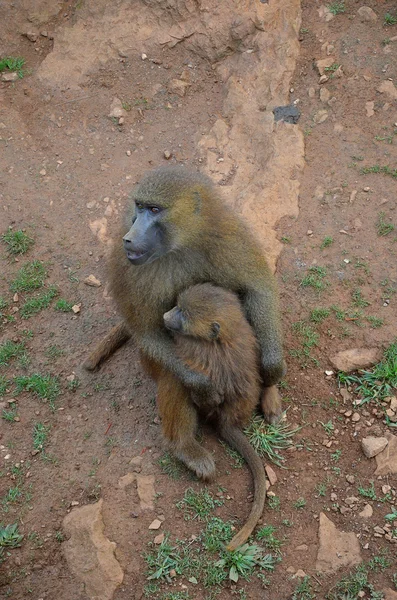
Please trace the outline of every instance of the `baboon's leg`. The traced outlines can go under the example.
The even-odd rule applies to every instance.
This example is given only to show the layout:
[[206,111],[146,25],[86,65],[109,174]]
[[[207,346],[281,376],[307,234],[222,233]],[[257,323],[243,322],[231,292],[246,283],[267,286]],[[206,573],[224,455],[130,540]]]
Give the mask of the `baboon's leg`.
[[87,358],[82,365],[85,369],[90,371],[95,369],[100,363],[111,355],[132,336],[131,335],[123,322],[121,322],[112,329],[99,343],[91,354]]
[[215,465],[211,454],[199,444],[195,438],[197,423],[197,415],[196,410],[190,398],[189,391],[170,373],[164,371],[157,376],[158,393],[157,400],[159,413],[162,421],[163,434],[175,456],[189,468],[194,471],[199,478],[206,480],[211,479],[215,473]]

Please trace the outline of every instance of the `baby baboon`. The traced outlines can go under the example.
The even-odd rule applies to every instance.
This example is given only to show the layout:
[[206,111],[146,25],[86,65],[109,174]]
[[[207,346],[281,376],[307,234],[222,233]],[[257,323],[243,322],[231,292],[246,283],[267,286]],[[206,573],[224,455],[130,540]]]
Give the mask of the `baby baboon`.
[[[178,296],[177,306],[164,315],[164,323],[167,329],[174,333],[177,357],[195,372],[204,373],[211,382],[213,394],[211,399],[207,394],[203,399],[198,392],[192,392],[192,400],[198,408],[199,414],[214,423],[222,438],[226,441],[244,457],[252,472],[254,481],[254,501],[250,515],[246,523],[229,544],[228,549],[232,551],[245,542],[253,530],[262,514],[266,495],[266,477],[262,462],[241,430],[247,424],[260,399],[261,381],[259,372],[260,362],[259,346],[253,331],[243,313],[238,297],[233,293],[207,283],[190,287]],[[180,423],[180,427],[184,428],[184,423]],[[167,391],[172,395],[172,388]]]
[[284,373],[280,324],[275,283],[268,267],[262,248],[242,221],[222,200],[210,179],[203,175],[181,166],[172,166],[154,170],[145,175],[133,193],[131,209],[126,223],[115,241],[109,264],[109,275],[111,292],[125,321],[115,327],[85,362],[86,368],[92,369],[132,335],[141,353],[142,363],[158,383],[158,405],[162,420],[163,433],[177,456],[201,478],[210,478],[216,469],[212,457],[195,439],[197,410],[191,399],[192,392],[204,402],[212,404],[217,393],[209,377],[201,370],[195,371],[184,363],[176,354],[176,347],[169,332],[164,326],[163,314],[175,306],[178,295],[183,291],[199,283],[209,282],[236,293],[241,303],[243,311],[259,342],[262,410],[268,422],[275,422],[281,414],[281,404],[276,385]]

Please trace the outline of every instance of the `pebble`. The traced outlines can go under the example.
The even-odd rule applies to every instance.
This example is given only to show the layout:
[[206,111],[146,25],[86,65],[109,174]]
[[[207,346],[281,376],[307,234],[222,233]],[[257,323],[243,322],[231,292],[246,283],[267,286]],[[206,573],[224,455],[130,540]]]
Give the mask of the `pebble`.
[[377,20],[377,16],[373,9],[367,6],[362,6],[358,9],[357,13],[359,16],[361,21],[364,22],[374,22]]
[[266,473],[268,477],[269,481],[272,486],[276,484],[277,480],[277,476],[275,472],[271,466],[270,465],[266,465],[265,468]]
[[72,312],[73,310],[74,314],[76,314],[80,313],[81,309],[81,304],[77,304],[72,306]]
[[158,520],[160,519],[156,519],[152,521],[152,522],[149,526],[149,530],[157,530],[161,527],[162,521]]
[[388,440],[384,437],[379,437],[369,436],[362,439],[361,444],[363,452],[367,458],[373,458],[379,454],[385,449],[388,444]]
[[100,280],[99,280],[92,274],[91,274],[86,278],[85,278],[84,282],[87,286],[94,287],[99,287],[102,285]]
[[144,61],[148,58],[146,54],[144,53],[141,54],[141,59]]
[[352,419],[351,417],[352,422],[356,422],[360,421],[361,417],[361,415],[359,413],[355,412],[354,414],[353,412]]
[[351,484],[354,484],[355,482],[355,476],[353,475],[346,475],[346,481]]
[[361,512],[359,512],[359,516],[363,518],[371,518],[373,514],[373,509],[371,505],[370,504],[366,504]]
[[17,72],[7,72],[5,73],[3,73],[1,78],[3,82],[13,82],[17,81],[19,77]]
[[319,124],[320,124],[327,120],[329,115],[327,110],[324,109],[320,109],[320,110],[316,112],[313,118],[314,123]]
[[165,538],[165,534],[163,533],[161,533],[154,538],[153,542],[155,545],[159,545],[163,542]]
[[166,150],[165,150],[163,154],[165,159],[168,160],[172,157],[172,153],[170,151]]

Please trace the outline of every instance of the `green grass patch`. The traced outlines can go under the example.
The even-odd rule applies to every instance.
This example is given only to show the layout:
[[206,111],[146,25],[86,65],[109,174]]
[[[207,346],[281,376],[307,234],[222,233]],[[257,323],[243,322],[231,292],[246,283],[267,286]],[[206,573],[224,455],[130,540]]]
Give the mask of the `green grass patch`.
[[397,17],[396,17],[389,13],[386,13],[384,17],[384,25],[389,26],[397,24]]
[[51,360],[55,360],[59,358],[65,354],[65,350],[64,350],[59,346],[55,344],[48,347],[45,352],[45,356],[49,359]]
[[300,428],[291,429],[289,425],[281,421],[274,425],[270,425],[265,423],[262,417],[255,415],[245,432],[250,442],[256,451],[261,456],[266,457],[273,461],[276,465],[281,466],[285,459],[279,452],[288,449],[292,444],[292,438]]
[[317,359],[311,356],[311,352],[312,348],[318,346],[320,336],[312,327],[303,321],[300,321],[293,324],[293,330],[299,337],[302,344],[302,349],[291,349],[289,352],[291,356],[300,360],[302,368],[307,367],[309,361],[313,362],[317,367],[319,363]]
[[217,517],[212,517],[206,524],[204,531],[200,534],[200,540],[205,550],[212,553],[223,551],[225,545],[230,542],[233,536],[233,523],[229,521],[225,522],[221,519]]
[[17,522],[13,524],[5,525],[0,524],[0,563],[5,561],[7,554],[9,557],[10,553],[9,550],[20,547],[24,536],[19,533],[19,526]]
[[376,591],[373,585],[369,582],[368,573],[368,568],[365,563],[361,563],[356,569],[343,577],[330,591],[326,596],[326,600],[347,600],[359,598],[360,592],[365,592],[365,598],[373,600],[380,600],[384,597],[383,593]]
[[4,396],[11,383],[11,381],[7,379],[7,377],[3,375],[0,375],[0,397]]
[[23,319],[28,319],[34,315],[49,307],[53,299],[58,295],[58,291],[55,286],[51,286],[51,287],[35,297],[29,299],[22,305],[20,310],[20,314]]
[[50,430],[50,426],[46,426],[42,423],[39,422],[34,425],[33,432],[33,445],[35,450],[42,452],[47,444]]
[[55,310],[57,310],[63,312],[70,312],[72,311],[73,303],[69,302],[64,299],[60,299],[56,302],[55,306]]
[[14,381],[16,385],[15,393],[18,394],[24,391],[33,393],[33,395],[38,397],[43,400],[47,400],[52,410],[55,410],[55,401],[60,392],[60,388],[58,379],[50,375],[34,374],[30,376],[21,376],[15,377]]
[[233,468],[237,469],[242,468],[245,462],[244,458],[235,450],[222,441],[220,443],[224,448],[226,452],[233,461],[232,466]]
[[185,520],[193,520],[206,521],[209,517],[212,510],[219,506],[223,506],[223,501],[214,497],[212,493],[207,488],[203,488],[196,492],[196,491],[189,487],[185,492],[183,499],[176,504],[177,508],[184,511],[184,516]]
[[301,281],[300,284],[303,287],[311,287],[319,292],[325,290],[329,283],[325,279],[327,275],[326,268],[318,266],[311,266],[307,273]]
[[334,241],[334,239],[330,236],[326,236],[323,240],[320,246],[320,248],[321,250],[327,248],[325,247],[329,247]]
[[18,73],[19,78],[22,78],[24,74],[23,70],[23,66],[25,63],[25,59],[20,57],[4,57],[0,59],[0,73],[6,70],[10,71],[14,71]]
[[2,419],[9,422],[15,422],[15,419],[18,415],[16,405],[11,405],[10,410],[4,409],[3,408],[2,415]]
[[34,243],[34,240],[31,238],[22,230],[13,231],[10,227],[7,232],[1,236],[2,241],[6,244],[8,253],[15,255],[25,254]]
[[377,498],[376,492],[373,481],[370,481],[370,487],[366,488],[362,486],[358,486],[358,493],[363,497],[368,498],[372,500],[376,500]]
[[371,326],[373,328],[380,328],[384,323],[384,319],[373,316],[366,316],[367,323],[368,322]]
[[386,236],[393,231],[394,231],[395,227],[393,223],[390,221],[386,221],[384,212],[380,212],[382,213],[379,213],[377,222],[376,227],[378,235],[383,237]]
[[[316,600],[316,595],[313,591],[313,589],[310,578],[309,576],[305,576],[297,585],[291,598],[291,600]],[[346,598],[345,600],[354,600]]]
[[41,288],[44,286],[44,282],[47,276],[47,272],[44,265],[41,261],[35,260],[24,265],[18,272],[16,279],[11,283],[10,288],[14,293],[27,292],[33,291]]
[[371,303],[364,298],[360,289],[354,289],[352,293],[352,301],[355,307],[362,308],[364,308],[370,305]]
[[336,16],[336,15],[341,14],[345,12],[345,2],[343,1],[335,1],[328,5],[327,6],[327,7],[332,14]]
[[7,366],[12,359],[17,358],[21,358],[25,353],[25,347],[24,343],[18,343],[8,340],[0,345],[0,366]]
[[229,579],[233,582],[237,582],[240,577],[247,579],[253,572],[256,566],[259,566],[262,570],[273,571],[275,562],[274,558],[271,554],[264,555],[262,550],[259,546],[255,545],[244,544],[235,551],[225,553],[224,557],[215,563],[218,567],[224,568],[228,571]]
[[388,166],[372,165],[374,166],[367,167],[363,167],[360,169],[360,173],[363,174],[372,174],[370,173],[377,174],[385,174],[390,176],[394,178],[397,178],[397,169],[393,169]]
[[363,397],[363,403],[367,403],[374,399],[381,400],[388,396],[392,396],[397,386],[397,340],[385,351],[383,360],[376,365],[372,370],[365,370],[359,371],[357,375],[350,375],[342,372],[338,374],[339,383],[346,385],[355,385],[355,392]]
[[310,321],[311,321],[317,324],[321,324],[330,314],[330,309],[326,308],[316,308],[311,311],[310,316]]
[[279,552],[282,545],[282,541],[277,538],[274,534],[276,532],[276,528],[272,525],[269,524],[261,528],[256,534],[256,538],[264,544],[265,548],[271,552]]

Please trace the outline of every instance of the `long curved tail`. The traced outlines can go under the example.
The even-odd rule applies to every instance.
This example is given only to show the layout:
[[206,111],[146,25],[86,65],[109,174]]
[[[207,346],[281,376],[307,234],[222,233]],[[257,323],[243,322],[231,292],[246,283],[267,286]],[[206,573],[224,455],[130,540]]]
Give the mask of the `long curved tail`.
[[94,350],[86,359],[83,363],[83,368],[90,371],[95,369],[99,364],[101,362],[110,356],[132,336],[123,322],[121,322],[113,328],[99,343]]
[[257,524],[262,515],[266,498],[266,475],[264,467],[261,460],[242,431],[238,427],[227,425],[220,426],[220,435],[226,442],[241,454],[246,461],[252,473],[254,485],[254,498],[253,503],[249,517],[244,525],[227,546],[227,550],[233,551],[246,542]]

